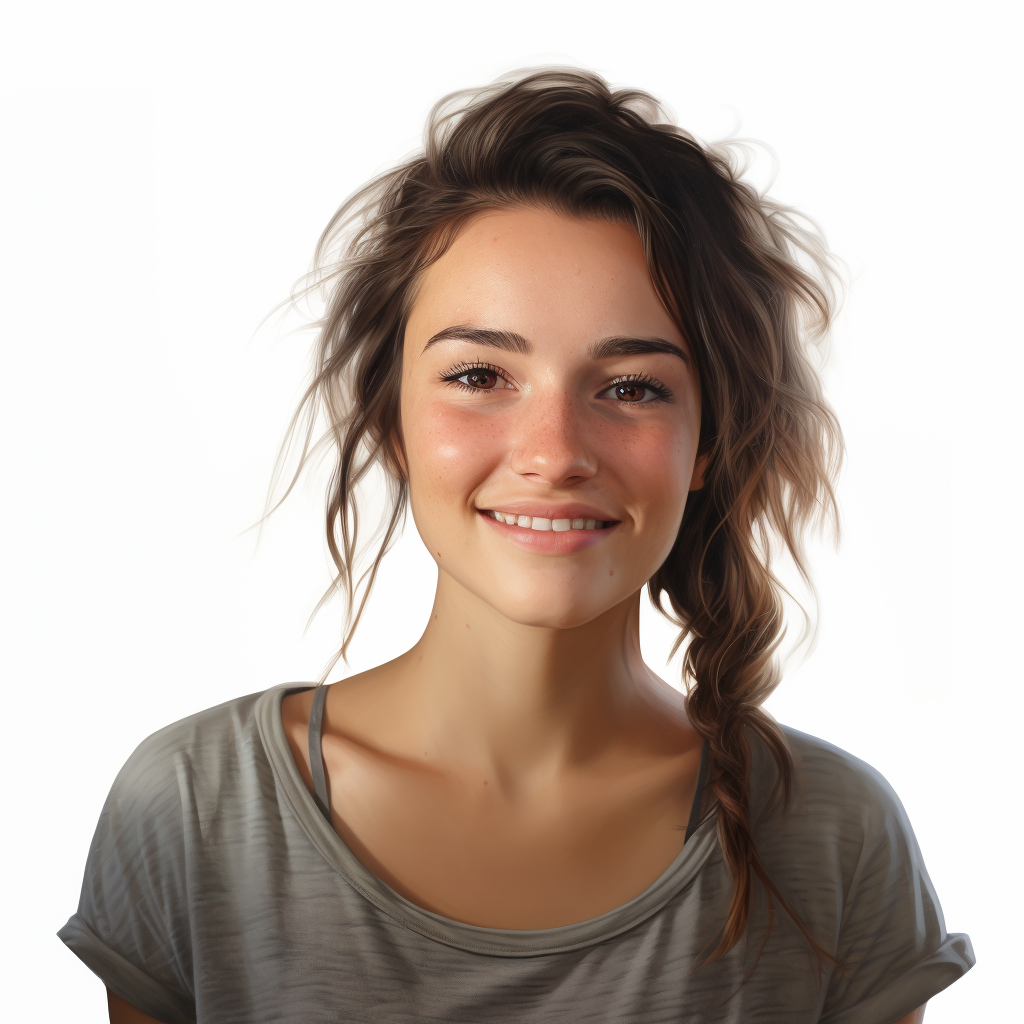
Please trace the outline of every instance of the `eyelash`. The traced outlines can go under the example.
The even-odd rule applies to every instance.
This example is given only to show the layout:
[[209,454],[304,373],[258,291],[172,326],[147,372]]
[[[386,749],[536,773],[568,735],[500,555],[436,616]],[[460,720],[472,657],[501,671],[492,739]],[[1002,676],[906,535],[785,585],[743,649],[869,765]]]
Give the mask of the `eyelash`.
[[[660,381],[647,374],[627,374],[615,378],[603,389],[604,391],[621,384],[633,383],[642,385],[656,395],[655,402],[671,401],[673,395],[672,391]],[[622,403],[626,404],[654,404],[652,403]]]
[[463,376],[474,371],[484,370],[494,374],[507,383],[511,383],[505,371],[492,364],[480,362],[460,363],[455,364],[441,374],[442,381],[462,390],[477,393],[481,390],[464,383],[458,379]]
[[[442,373],[440,378],[443,382],[468,392],[479,393],[480,390],[462,382],[459,378],[471,372],[483,370],[494,374],[509,384],[511,383],[505,371],[493,364],[481,362],[455,364]],[[627,374],[616,377],[601,389],[601,394],[618,385],[632,383],[639,384],[650,390],[656,397],[652,402],[623,404],[653,404],[657,402],[671,401],[674,393],[660,381],[647,374]]]

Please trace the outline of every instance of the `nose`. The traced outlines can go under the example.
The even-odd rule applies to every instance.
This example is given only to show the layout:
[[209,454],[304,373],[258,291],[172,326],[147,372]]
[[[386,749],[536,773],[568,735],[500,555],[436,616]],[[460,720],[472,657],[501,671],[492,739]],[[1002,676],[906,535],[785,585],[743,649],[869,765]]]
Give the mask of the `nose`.
[[597,472],[597,461],[589,444],[584,418],[569,393],[553,394],[545,389],[546,393],[534,395],[531,401],[523,403],[515,429],[511,464],[513,471],[524,477],[553,486],[570,485],[592,478]]

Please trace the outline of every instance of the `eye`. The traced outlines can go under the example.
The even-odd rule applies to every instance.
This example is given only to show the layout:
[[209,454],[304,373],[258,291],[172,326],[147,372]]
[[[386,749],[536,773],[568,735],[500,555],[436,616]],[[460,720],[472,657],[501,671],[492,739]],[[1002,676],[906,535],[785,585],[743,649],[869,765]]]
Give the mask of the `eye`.
[[664,384],[645,374],[632,374],[616,378],[602,393],[618,403],[639,405],[671,400],[672,392]]
[[505,388],[511,388],[512,386],[499,368],[485,364],[459,364],[450,368],[441,375],[442,381],[467,391],[486,391]]
[[500,378],[492,371],[481,369],[479,370],[471,371],[458,377],[458,381],[474,389],[488,390],[494,388]]

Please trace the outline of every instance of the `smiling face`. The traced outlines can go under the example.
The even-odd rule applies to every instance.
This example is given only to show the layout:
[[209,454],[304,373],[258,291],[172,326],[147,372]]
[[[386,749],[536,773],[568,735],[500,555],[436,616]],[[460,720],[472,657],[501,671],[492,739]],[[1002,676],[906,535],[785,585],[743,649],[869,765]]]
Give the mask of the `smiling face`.
[[689,490],[702,485],[703,460],[695,465],[700,419],[698,375],[685,341],[654,291],[639,236],[631,226],[599,220],[583,220],[533,206],[484,213],[471,220],[421,279],[406,327],[401,390],[401,421],[412,512],[419,532],[444,575],[515,623],[566,628],[586,623],[635,594],[661,565],[674,543]]

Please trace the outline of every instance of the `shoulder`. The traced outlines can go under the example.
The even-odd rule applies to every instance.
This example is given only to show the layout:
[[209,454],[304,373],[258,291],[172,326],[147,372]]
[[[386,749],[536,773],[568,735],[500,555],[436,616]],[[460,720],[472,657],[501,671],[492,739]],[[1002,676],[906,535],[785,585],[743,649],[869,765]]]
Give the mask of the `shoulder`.
[[793,756],[796,770],[795,795],[797,801],[804,804],[856,806],[866,813],[892,813],[898,809],[902,814],[902,807],[895,792],[881,773],[862,759],[822,739],[789,727],[782,727]]
[[124,766],[138,773],[158,772],[173,763],[191,763],[205,761],[212,752],[219,753],[244,743],[253,732],[255,724],[255,711],[257,703],[268,691],[262,691],[233,699],[216,706],[201,711],[161,728],[144,739],[136,748]]
[[202,802],[206,793],[212,798],[230,788],[231,781],[238,778],[253,761],[260,742],[257,718],[260,702],[272,695],[272,691],[263,691],[239,697],[189,716],[162,728],[144,739],[134,750],[114,780],[104,813],[128,820],[145,808],[149,821],[163,807],[169,814],[184,803]]
[[258,720],[274,690],[236,698],[173,723],[148,736],[134,750],[114,780],[94,832],[84,875],[78,911],[62,930],[61,937],[115,991],[159,1020],[194,1019],[192,962],[195,928],[194,909],[231,880],[214,870],[220,863],[232,869],[231,851],[245,848],[267,802],[260,797],[269,790]]
[[[790,728],[783,728],[794,762],[793,799],[784,813],[764,818],[758,837],[767,871],[818,939],[844,966],[831,977],[820,1020],[840,1022],[890,1020],[922,1004],[965,972],[975,961],[968,936],[947,933],[940,904],[904,806],[884,776],[868,763],[831,743]],[[772,776],[765,770],[751,785],[760,789]],[[765,749],[759,750],[754,763],[764,767]]]
[[785,726],[783,730],[793,759],[792,798],[784,813],[771,813],[770,795],[778,777],[774,763],[764,746],[754,752],[751,807],[762,841],[780,852],[797,850],[824,865],[829,864],[848,875],[865,857],[884,850],[889,857],[901,849],[913,859],[919,856],[913,831],[901,801],[883,775],[867,762],[827,741]]

